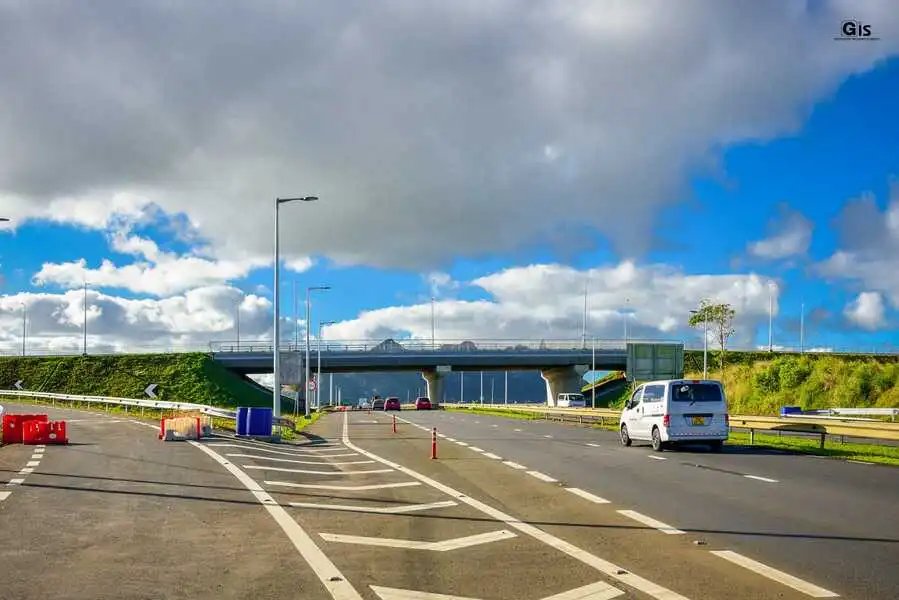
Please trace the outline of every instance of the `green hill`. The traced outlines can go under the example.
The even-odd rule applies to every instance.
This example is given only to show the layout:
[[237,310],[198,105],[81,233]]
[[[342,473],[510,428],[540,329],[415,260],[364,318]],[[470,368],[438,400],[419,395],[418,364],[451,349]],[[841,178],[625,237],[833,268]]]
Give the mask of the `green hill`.
[[17,380],[23,380],[25,389],[36,391],[132,398],[145,398],[144,390],[151,382],[158,385],[156,392],[161,400],[189,402],[229,407],[238,406],[266,406],[271,404],[271,394],[253,382],[232,373],[213,361],[210,355],[201,353],[165,354],[47,357],[0,357],[0,389],[12,389]]

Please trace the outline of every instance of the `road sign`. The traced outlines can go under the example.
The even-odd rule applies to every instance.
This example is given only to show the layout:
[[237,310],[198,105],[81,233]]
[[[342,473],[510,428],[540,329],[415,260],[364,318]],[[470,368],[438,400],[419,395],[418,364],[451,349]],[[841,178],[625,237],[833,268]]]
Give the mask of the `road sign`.
[[316,381],[313,379],[311,379],[308,383],[308,388],[310,391],[314,391],[316,388]]
[[145,394],[152,399],[156,399],[158,394],[154,393],[158,386],[158,384],[150,384],[145,390]]
[[17,380],[14,385],[14,387],[18,390],[23,390],[23,381],[21,380]]

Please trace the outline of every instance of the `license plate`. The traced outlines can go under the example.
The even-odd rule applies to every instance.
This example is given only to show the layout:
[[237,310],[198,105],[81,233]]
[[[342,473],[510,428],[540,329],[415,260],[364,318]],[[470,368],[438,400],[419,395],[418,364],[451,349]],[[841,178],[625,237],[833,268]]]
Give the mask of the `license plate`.
[[692,419],[692,425],[695,426],[704,426],[705,424],[705,417],[699,416],[693,416]]

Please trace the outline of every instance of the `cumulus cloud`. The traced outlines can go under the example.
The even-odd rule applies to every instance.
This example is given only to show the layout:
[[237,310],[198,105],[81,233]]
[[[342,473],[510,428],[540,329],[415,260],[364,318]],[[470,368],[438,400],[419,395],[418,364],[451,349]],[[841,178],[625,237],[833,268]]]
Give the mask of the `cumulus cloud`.
[[781,207],[781,217],[771,225],[771,235],[766,238],[752,242],[748,246],[749,254],[758,258],[770,260],[783,259],[806,253],[810,245],[813,227],[811,222],[802,215],[785,207]]
[[875,330],[881,327],[885,324],[885,310],[883,300],[881,294],[877,292],[862,292],[850,303],[844,308],[844,315],[852,322],[856,325],[864,329],[871,330]]
[[[713,164],[716,150],[734,142],[769,138],[796,129],[814,101],[833,90],[847,75],[863,71],[897,50],[899,15],[890,2],[817,2],[687,3],[513,2],[388,0],[380,2],[247,3],[223,10],[219,2],[202,1],[172,5],[150,2],[74,3],[6,3],[0,10],[0,105],[0,211],[19,220],[40,217],[101,228],[113,212],[140,212],[143,197],[171,214],[183,213],[210,243],[216,257],[269,256],[274,196],[317,193],[322,201],[284,208],[285,250],[295,255],[324,254],[339,262],[433,269],[454,256],[512,251],[539,239],[562,247],[582,240],[567,234],[575,225],[602,232],[625,257],[648,250],[654,214],[684,194],[686,174]],[[880,42],[864,44],[833,43],[840,21],[848,16],[876,24]]]
[[[703,297],[731,303],[737,311],[737,342],[750,343],[757,325],[767,317],[769,291],[766,279],[756,275],[687,275],[676,269],[662,265],[640,266],[626,260],[617,266],[582,270],[556,264],[543,264],[508,269],[474,280],[470,284],[488,292],[492,299],[475,301],[443,300],[437,303],[438,323],[437,338],[444,340],[484,339],[580,339],[583,323],[583,285],[588,280],[588,335],[604,339],[622,339],[625,319],[632,337],[675,339],[697,336],[687,325],[689,310],[695,308]],[[430,304],[388,307],[361,313],[358,317],[326,328],[325,335],[328,339],[379,339],[394,337],[430,338]]]

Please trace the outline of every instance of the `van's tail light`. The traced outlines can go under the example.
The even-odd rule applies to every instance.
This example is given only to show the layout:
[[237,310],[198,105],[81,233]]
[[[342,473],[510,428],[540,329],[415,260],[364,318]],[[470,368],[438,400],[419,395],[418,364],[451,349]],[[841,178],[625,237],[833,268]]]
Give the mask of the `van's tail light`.
[[663,426],[665,427],[669,427],[670,425],[670,415],[666,414],[663,417]]

